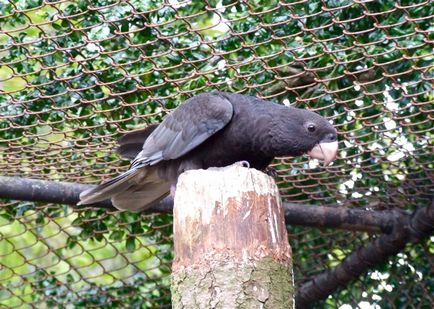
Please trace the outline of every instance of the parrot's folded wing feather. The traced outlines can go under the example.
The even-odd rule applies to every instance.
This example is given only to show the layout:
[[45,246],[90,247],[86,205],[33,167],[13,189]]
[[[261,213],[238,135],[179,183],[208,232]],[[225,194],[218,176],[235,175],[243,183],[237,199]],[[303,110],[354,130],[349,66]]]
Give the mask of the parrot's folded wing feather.
[[202,143],[218,131],[225,127],[231,120],[233,113],[233,106],[227,99],[217,93],[208,93],[191,98],[168,115],[163,121],[149,136],[144,143],[143,148],[134,161],[132,166],[142,163],[153,165],[164,160],[177,159],[193,149]]

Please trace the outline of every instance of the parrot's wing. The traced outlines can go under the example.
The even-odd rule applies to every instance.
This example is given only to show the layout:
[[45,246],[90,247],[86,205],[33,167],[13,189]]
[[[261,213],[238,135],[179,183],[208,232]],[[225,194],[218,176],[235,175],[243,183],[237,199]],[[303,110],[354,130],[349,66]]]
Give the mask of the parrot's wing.
[[147,165],[153,165],[161,161],[175,159],[180,157],[195,148],[229,123],[232,118],[233,112],[233,106],[227,99],[216,93],[209,93],[196,96],[186,101],[166,117],[163,121],[149,136],[146,140],[141,151],[134,160],[132,166]]

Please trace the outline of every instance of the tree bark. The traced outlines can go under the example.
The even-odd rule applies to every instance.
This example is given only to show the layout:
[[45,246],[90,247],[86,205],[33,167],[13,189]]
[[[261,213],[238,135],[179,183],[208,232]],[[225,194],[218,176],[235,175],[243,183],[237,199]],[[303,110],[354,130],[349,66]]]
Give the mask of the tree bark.
[[174,238],[175,256],[172,272],[172,306],[177,309],[182,308],[293,308],[293,286],[292,255],[287,236],[283,211],[277,187],[272,178],[256,170],[234,165],[224,168],[189,171],[181,175],[178,181],[175,198],[174,215]]
[[[383,211],[376,211],[353,208],[349,208],[337,205],[323,206],[287,202],[282,204],[285,211],[285,216],[286,224],[293,225],[311,226],[321,228],[337,228],[346,230],[361,231],[365,231],[371,233],[390,233],[395,223],[395,216],[409,217],[408,213],[402,212],[398,213],[387,210]],[[94,185],[42,180],[17,177],[0,176],[0,198],[28,201],[55,203],[70,205],[79,209],[90,208],[104,208],[110,210],[117,211],[108,199],[91,205],[81,206],[76,206],[79,200],[79,193],[96,186]],[[168,196],[144,211],[148,213],[172,213],[173,203],[172,197]]]

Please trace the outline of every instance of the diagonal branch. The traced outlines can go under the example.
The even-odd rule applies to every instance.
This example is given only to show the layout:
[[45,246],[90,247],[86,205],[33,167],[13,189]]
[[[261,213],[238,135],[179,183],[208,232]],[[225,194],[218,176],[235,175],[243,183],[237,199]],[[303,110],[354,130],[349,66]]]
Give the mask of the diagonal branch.
[[344,286],[378,264],[385,262],[388,258],[397,254],[410,242],[419,242],[429,237],[434,231],[434,199],[429,206],[421,207],[416,210],[412,216],[395,216],[396,222],[391,233],[382,235],[351,253],[341,264],[316,276],[299,288],[295,298],[298,309],[309,308],[313,303],[326,298],[338,289],[339,287]]
[[[309,226],[323,228],[336,228],[348,230],[372,232],[390,232],[394,223],[394,219],[390,216],[390,212],[386,211],[371,211],[360,209],[350,209],[345,207],[333,206],[320,206],[292,203],[283,203],[285,211],[286,224]],[[79,200],[79,193],[92,187],[92,185],[87,185],[74,183],[49,181],[15,177],[4,177],[0,176],[0,198],[7,198],[17,200],[65,204],[77,207],[76,205]],[[171,213],[173,205],[172,197],[168,197],[145,211],[150,212]],[[110,201],[104,201],[91,206],[101,208],[114,209]]]

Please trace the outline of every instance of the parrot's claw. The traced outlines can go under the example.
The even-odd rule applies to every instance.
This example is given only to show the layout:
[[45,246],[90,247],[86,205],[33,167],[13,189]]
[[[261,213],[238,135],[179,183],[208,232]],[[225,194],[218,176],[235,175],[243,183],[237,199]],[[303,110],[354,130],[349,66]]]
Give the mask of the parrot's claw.
[[237,165],[243,167],[250,168],[250,163],[248,161],[242,160],[244,161],[239,161],[234,163],[234,165]]
[[271,167],[267,167],[262,171],[266,174],[274,178],[278,176],[278,174],[277,170]]

